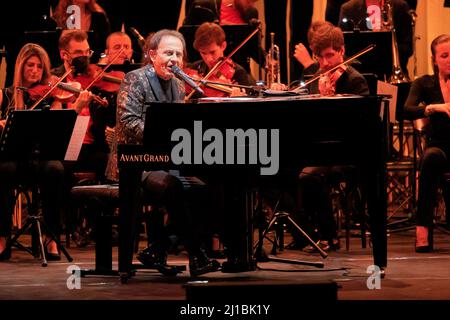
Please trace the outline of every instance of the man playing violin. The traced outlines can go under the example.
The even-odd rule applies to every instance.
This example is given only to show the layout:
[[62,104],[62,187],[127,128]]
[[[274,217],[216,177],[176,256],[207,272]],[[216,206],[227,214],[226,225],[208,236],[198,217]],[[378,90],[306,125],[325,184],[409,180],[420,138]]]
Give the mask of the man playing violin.
[[[99,93],[100,90],[94,85],[90,90],[82,90],[74,102],[63,105],[63,108],[71,108],[76,110],[79,115],[84,116],[90,116],[90,120],[81,151],[78,160],[73,168],[74,172],[95,172],[98,180],[104,179],[105,172],[109,151],[109,147],[106,140],[105,132],[106,126],[115,127],[115,99],[109,98],[106,108],[98,103],[98,97],[93,92]],[[97,70],[97,66],[92,66],[89,59],[92,54],[88,41],[88,37],[86,32],[79,30],[64,30],[59,40],[59,45],[60,55],[63,61],[61,66],[52,70],[52,73],[57,76],[61,76],[67,71],[73,68],[73,72],[67,77],[67,81],[81,82],[82,88],[94,81],[94,75],[89,73],[92,69]]]
[[[227,46],[227,42],[225,40],[225,32],[220,26],[214,23],[204,22],[196,31],[193,47],[200,53],[202,60],[192,63],[189,67],[197,72],[198,76],[203,77],[218,63],[224,58],[224,52]],[[232,83],[241,85],[252,86],[256,85],[255,81],[245,70],[241,65],[228,61],[214,74],[207,80],[228,83]],[[232,95],[241,95],[244,93],[238,88],[233,88],[231,94]]]
[[[64,167],[60,161],[24,161],[0,161],[0,261],[8,260],[11,255],[10,247],[6,248],[6,240],[10,237],[11,233],[13,210],[16,201],[15,190],[19,184],[28,183],[39,184],[44,220],[50,230],[58,236],[61,231],[61,220],[63,204]],[[0,124],[4,122],[11,110],[27,110],[36,103],[31,97],[30,91],[37,86],[44,86],[52,77],[50,73],[50,62],[47,52],[40,45],[29,43],[22,47],[16,60],[13,85],[5,90],[0,90]],[[45,247],[47,260],[60,260],[56,242],[51,239],[50,235],[46,235]],[[52,97],[40,103],[36,108],[41,108],[47,106],[58,107]]]
[[[328,24],[324,24],[324,26],[317,29],[312,35],[310,41],[310,46],[313,52],[314,58],[319,62],[319,70],[314,76],[321,74],[337,66],[343,62],[345,52],[344,37],[341,29],[337,27]],[[310,84],[310,93],[320,93],[323,95],[330,95],[330,89],[333,93],[340,94],[358,94],[360,95],[369,94],[369,90],[365,78],[356,70],[352,66],[345,65],[332,73],[325,79],[321,79]]]
[[[331,167],[305,167],[300,174],[299,184],[293,194],[301,208],[296,208],[296,212],[305,219],[304,212],[308,218],[317,222],[319,245],[325,251],[339,248],[339,242],[337,238],[336,224],[334,220],[328,180],[330,176],[344,176],[351,168],[339,166]],[[340,28],[325,22],[321,25],[316,25],[309,38],[310,44],[314,57],[318,61],[319,69],[314,76],[322,74],[344,62],[345,47],[343,34]],[[340,94],[353,94],[364,95],[369,94],[368,86],[364,77],[351,66],[344,66],[310,84],[310,93],[325,96]],[[311,253],[316,249],[309,245],[304,250]],[[294,232],[294,239],[299,240]],[[310,217],[315,213],[316,219]],[[302,220],[298,215],[297,219]]]
[[112,58],[116,57],[117,54],[123,49],[119,56],[112,62],[115,64],[123,64],[127,62],[130,62],[133,54],[132,42],[129,36],[126,33],[118,31],[120,32],[115,32],[110,34],[106,40],[106,44],[105,57],[101,58],[98,64],[107,64],[111,62]]

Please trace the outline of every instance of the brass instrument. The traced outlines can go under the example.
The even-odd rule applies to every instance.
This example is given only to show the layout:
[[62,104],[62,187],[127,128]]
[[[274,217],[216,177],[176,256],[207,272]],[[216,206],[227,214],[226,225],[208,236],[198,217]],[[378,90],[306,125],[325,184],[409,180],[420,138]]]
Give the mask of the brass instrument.
[[398,48],[396,35],[395,28],[393,20],[393,6],[391,0],[385,0],[385,3],[383,7],[383,29],[386,30],[391,31],[392,37],[392,56],[393,58],[392,73],[388,81],[389,83],[394,84],[405,83],[411,81],[408,77],[403,71],[401,67]]
[[270,35],[271,41],[271,45],[268,53],[266,57],[265,69],[266,71],[266,85],[270,88],[273,83],[280,83],[280,50],[278,46],[274,44],[274,36],[276,35],[272,32]]

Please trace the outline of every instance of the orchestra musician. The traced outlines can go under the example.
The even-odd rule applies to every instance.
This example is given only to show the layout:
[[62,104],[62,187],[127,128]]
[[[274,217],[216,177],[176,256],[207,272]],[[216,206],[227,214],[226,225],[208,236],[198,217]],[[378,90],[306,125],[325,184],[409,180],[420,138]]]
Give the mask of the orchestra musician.
[[[319,245],[324,251],[338,249],[339,245],[336,229],[336,224],[333,215],[329,186],[329,178],[338,175],[345,175],[349,169],[341,166],[331,167],[307,167],[302,169],[298,183],[292,183],[292,178],[287,174],[285,186],[288,190],[284,196],[294,206],[295,218],[300,224],[307,225],[307,220],[314,220],[317,225]],[[310,46],[318,63],[318,69],[313,77],[321,75],[344,62],[345,47],[343,34],[341,29],[325,21],[315,23],[310,35]],[[364,77],[352,67],[344,64],[344,67],[338,69],[325,77],[320,77],[318,81],[312,82],[309,87],[310,93],[328,96],[339,94],[355,94],[362,95],[369,94],[368,86]],[[304,240],[294,229],[292,234],[298,247],[303,247]],[[315,248],[311,246],[306,246],[303,251],[314,252]],[[317,228],[305,228],[312,230]],[[295,172],[293,175],[298,176]]]
[[[117,140],[113,147],[112,157],[117,157],[117,144],[142,144],[143,140],[145,104],[154,101],[183,102],[185,94],[184,84],[177,79],[172,72],[172,66],[182,67],[185,49],[185,42],[183,37],[178,31],[164,29],[155,33],[150,40],[148,55],[152,62],[139,69],[130,72],[125,76],[118,94],[117,117]],[[220,265],[217,261],[209,259],[201,248],[200,243],[192,223],[191,212],[186,208],[183,186],[178,178],[163,171],[143,172],[142,179],[143,195],[145,199],[164,206],[169,216],[169,220],[171,225],[184,244],[189,256],[189,267],[191,276],[197,276],[209,272],[216,271]],[[168,234],[170,226],[164,226],[153,243],[143,250],[139,252],[137,258],[145,265],[151,267],[163,267],[167,265],[167,251],[172,244]],[[108,179],[117,180],[118,174],[117,167],[108,172]]]
[[[108,159],[109,149],[105,134],[106,126],[115,127],[115,95],[108,95],[107,106],[101,105],[102,102],[94,98],[98,96],[91,91],[96,91],[100,94],[101,88],[94,85],[91,90],[82,90],[77,99],[73,102],[62,106],[65,108],[71,108],[77,111],[78,115],[90,117],[88,128],[85,136],[80,154],[77,161],[70,170],[74,172],[95,172],[97,177],[100,181],[104,179],[105,171]],[[57,76],[61,76],[73,67],[73,71],[67,78],[68,81],[82,83],[82,87],[90,84],[94,79],[95,74],[91,74],[92,71],[98,71],[97,65],[90,65],[90,58],[92,54],[88,41],[88,36],[86,32],[79,30],[64,30],[59,40],[59,46],[60,54],[63,64],[57,68],[53,69],[52,73]]]
[[[438,188],[445,172],[449,171],[450,136],[450,35],[442,34],[434,39],[431,44],[432,62],[434,71],[434,75],[425,75],[417,79],[412,83],[409,94],[405,103],[405,118],[411,120],[424,118],[428,119],[427,138],[427,143],[421,159],[418,196],[416,236],[415,251],[421,253],[432,251],[432,233],[434,210]],[[448,195],[444,188],[446,207],[449,208]]]
[[130,37],[126,33],[118,31],[119,32],[114,32],[110,34],[106,40],[106,44],[105,55],[99,62],[99,64],[106,64],[110,63],[112,58],[114,58],[123,48],[123,50],[119,55],[113,62],[115,64],[119,64],[130,63],[132,58],[133,53],[132,42]]
[[[198,77],[204,77],[217,63],[221,62],[224,57],[224,52],[227,46],[225,31],[218,24],[205,22],[196,31],[193,46],[200,54],[203,59],[188,65],[188,69],[193,70],[193,74]],[[242,66],[232,61],[227,61],[216,73],[206,80],[228,83],[233,83],[241,85],[252,86],[257,85],[252,76],[248,74]],[[230,96],[238,96],[244,94],[240,88],[236,88],[224,87],[231,89]],[[223,92],[219,92],[214,90],[204,92],[209,96],[222,96]]]
[[[56,22],[58,27],[62,28],[64,30],[71,30],[76,29],[88,32],[92,31],[90,34],[90,40],[92,47],[94,50],[92,58],[92,61],[96,62],[100,59],[100,54],[104,49],[106,39],[111,31],[109,20],[105,10],[98,4],[96,0],[59,0],[52,17]],[[72,6],[77,6],[79,11],[74,10]]]
[[258,19],[258,13],[254,3],[258,0],[195,0],[186,5],[186,17],[183,25],[199,25],[205,22],[217,22],[221,25],[244,24],[249,23],[251,19]]
[[[60,161],[25,161],[0,161],[0,261],[8,260],[11,255],[10,246],[5,250],[6,240],[11,236],[11,231],[13,211],[16,199],[14,191],[20,183],[38,183],[42,204],[42,209],[44,220],[51,231],[58,237],[61,231],[61,220],[63,204],[64,168]],[[47,52],[40,45],[29,43],[23,46],[16,59],[13,85],[0,93],[0,101],[1,108],[0,121],[4,121],[11,110],[25,110],[33,106],[34,102],[31,98],[31,90],[39,85],[46,86],[52,77],[50,70],[50,62]],[[55,241],[51,240],[49,233],[45,240],[46,259],[50,261],[61,260]],[[47,106],[58,108],[58,103],[51,97],[39,103],[38,109]]]

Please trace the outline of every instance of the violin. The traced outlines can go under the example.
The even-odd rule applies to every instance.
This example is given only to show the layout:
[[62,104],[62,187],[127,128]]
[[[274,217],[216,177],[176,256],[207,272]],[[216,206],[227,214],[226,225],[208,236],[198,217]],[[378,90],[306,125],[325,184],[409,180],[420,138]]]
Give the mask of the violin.
[[[125,73],[121,71],[117,71],[103,72],[102,68],[94,64],[89,64],[86,74],[80,74],[74,77],[74,81],[79,82],[82,88],[88,89],[91,87],[110,93],[115,93],[119,91],[121,82],[125,76]],[[104,73],[97,79],[95,78],[101,73]]]
[[[217,83],[231,84],[233,83],[232,79],[235,73],[235,63],[231,59],[227,59],[227,61],[211,75],[208,77],[208,81],[217,82],[213,84],[207,82],[203,84],[206,88],[204,90],[206,97],[228,97],[233,95],[233,89],[228,86],[222,86]],[[200,81],[204,76],[197,70],[189,68],[184,68],[184,72],[195,80]],[[186,93],[189,95],[192,89],[187,86],[186,89]]]
[[[79,82],[74,81],[65,83],[61,82],[56,85],[56,89],[53,90],[50,94],[54,99],[63,103],[73,102],[79,94],[83,91],[82,86]],[[56,77],[52,77],[47,84],[37,84],[31,87],[26,90],[32,100],[36,101],[40,99],[48,93],[54,85],[60,79]],[[93,95],[93,99],[100,105],[105,107],[108,106],[108,101],[96,95]]]
[[323,74],[322,75],[319,79],[318,83],[318,87],[319,91],[322,96],[330,96],[335,94],[336,88],[336,84],[339,79],[344,73],[348,68],[346,64],[342,65],[331,73]]

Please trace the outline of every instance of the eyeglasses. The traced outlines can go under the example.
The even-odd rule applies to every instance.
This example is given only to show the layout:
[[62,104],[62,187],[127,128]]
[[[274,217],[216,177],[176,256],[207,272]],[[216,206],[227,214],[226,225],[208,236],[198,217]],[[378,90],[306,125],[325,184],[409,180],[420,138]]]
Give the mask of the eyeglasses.
[[77,50],[73,52],[66,51],[69,55],[74,56],[72,55],[81,56],[86,56],[91,57],[93,55],[94,51],[95,50],[87,50],[83,51],[81,50]]

